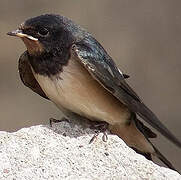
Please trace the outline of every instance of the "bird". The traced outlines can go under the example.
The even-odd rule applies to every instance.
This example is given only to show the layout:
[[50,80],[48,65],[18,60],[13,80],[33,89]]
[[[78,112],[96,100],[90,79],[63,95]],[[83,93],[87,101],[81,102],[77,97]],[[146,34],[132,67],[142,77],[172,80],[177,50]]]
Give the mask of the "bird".
[[44,14],[25,20],[16,30],[6,33],[9,35],[21,38],[27,49],[19,58],[19,71],[20,77],[24,85],[28,87],[36,93],[45,98],[53,102],[63,113],[65,117],[72,118],[77,115],[88,119],[92,121],[106,122],[111,133],[118,135],[126,144],[137,152],[145,156],[147,159],[152,160],[152,156],[156,156],[171,169],[175,169],[169,160],[167,160],[153,144],[149,139],[158,137],[154,132],[143,124],[139,117],[180,148],[181,148],[181,141],[174,136],[169,130],[143,102],[134,90],[130,87],[126,81],[129,75],[123,73],[103,47],[93,36],[92,34],[68,18],[64,16],[56,14]]

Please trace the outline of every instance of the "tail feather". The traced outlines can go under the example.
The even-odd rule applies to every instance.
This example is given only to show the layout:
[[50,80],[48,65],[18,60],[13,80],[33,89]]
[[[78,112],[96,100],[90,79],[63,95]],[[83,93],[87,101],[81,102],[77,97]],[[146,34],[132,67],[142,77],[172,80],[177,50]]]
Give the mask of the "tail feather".
[[152,111],[143,104],[142,105],[138,112],[137,112],[140,117],[142,118],[148,123],[156,129],[163,135],[166,137],[176,145],[181,148],[181,144],[180,140],[179,140],[164,126],[153,113]]
[[[153,155],[154,155],[162,161],[167,167],[176,171],[177,171],[174,167],[169,160],[165,159],[167,158],[163,156],[165,155],[162,155],[160,151],[154,146],[148,138],[155,138],[157,135],[153,132],[147,127],[139,120],[136,117],[134,120],[137,128],[141,131],[147,140],[152,146],[154,150],[155,151]],[[151,155],[151,153],[147,153],[141,152],[137,150],[136,151],[134,147],[133,149],[138,153],[141,154],[147,158],[148,160],[152,160]]]
[[[177,171],[169,160],[165,159],[167,158],[163,156],[165,155],[162,155],[160,151],[151,143],[155,151],[155,153],[153,155],[154,155],[159,159],[169,168],[173,170]],[[151,160],[152,160],[151,153],[145,153],[136,149],[137,148],[131,147],[136,152],[139,154],[143,155],[146,159]]]
[[173,170],[177,171],[170,161],[165,157],[164,156],[154,145],[150,142],[152,145],[155,151],[155,154],[153,154],[157,156],[155,157],[157,157],[169,168]]
[[136,93],[132,90],[126,82],[121,81],[120,83],[121,83],[119,87],[112,85],[113,86],[113,90],[112,91],[109,87],[108,89],[113,93],[113,95],[128,107],[128,109],[137,114],[144,120],[159,132],[180,148],[181,148],[181,141],[174,136],[169,130],[156,116],[139,98]]
[[156,138],[157,136],[157,134],[156,134],[150,129],[142,123],[139,119],[135,118],[134,121],[136,126],[139,130],[140,131],[144,134],[146,138]]

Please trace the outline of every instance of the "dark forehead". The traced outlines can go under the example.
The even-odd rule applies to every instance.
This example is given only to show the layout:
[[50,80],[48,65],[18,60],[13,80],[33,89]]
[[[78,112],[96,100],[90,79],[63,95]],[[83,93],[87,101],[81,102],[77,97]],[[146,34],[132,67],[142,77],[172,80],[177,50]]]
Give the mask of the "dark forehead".
[[38,26],[53,27],[59,26],[67,23],[70,23],[68,19],[65,17],[58,15],[49,14],[45,14],[45,15],[38,16],[33,18],[31,18],[25,21],[24,25],[27,26]]
[[60,15],[50,14],[44,14],[46,15],[42,15],[32,18],[31,18],[25,21],[23,25],[23,28],[35,28],[44,27],[49,28],[56,31],[58,28],[58,30],[62,29],[67,32],[68,32],[78,39],[81,39],[85,37],[90,35],[87,31],[78,25],[68,18],[65,17]]

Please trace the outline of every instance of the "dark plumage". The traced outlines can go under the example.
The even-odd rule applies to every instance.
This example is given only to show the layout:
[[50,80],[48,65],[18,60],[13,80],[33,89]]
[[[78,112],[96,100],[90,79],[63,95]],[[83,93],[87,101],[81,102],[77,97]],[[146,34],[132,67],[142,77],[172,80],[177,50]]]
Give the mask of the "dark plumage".
[[147,108],[139,97],[125,81],[129,76],[121,72],[112,59],[98,41],[89,33],[69,19],[59,15],[48,14],[29,19],[22,24],[18,29],[7,34],[22,38],[28,50],[20,57],[19,64],[20,76],[23,83],[41,96],[50,100],[55,103],[60,110],[68,117],[75,114],[88,118],[94,121],[106,121],[109,125],[110,131],[116,134],[124,140],[127,144],[138,152],[146,156],[146,158],[151,159],[151,155],[156,155],[169,167],[174,169],[170,162],[152,145],[148,138],[154,138],[157,136],[139,120],[137,119],[136,114],[143,118],[147,122],[162,134],[179,147],[181,147],[181,142],[163,125],[149,108]]

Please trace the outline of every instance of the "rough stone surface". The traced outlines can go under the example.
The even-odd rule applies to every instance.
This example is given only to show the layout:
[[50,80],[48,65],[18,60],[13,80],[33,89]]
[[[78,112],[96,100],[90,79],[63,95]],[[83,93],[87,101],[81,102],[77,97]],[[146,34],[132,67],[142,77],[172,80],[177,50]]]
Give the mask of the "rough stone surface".
[[0,132],[0,179],[15,180],[47,180],[57,180],[61,179],[72,180],[117,180],[135,180],[139,179],[150,180],[177,180],[181,179],[181,176],[176,172],[167,168],[161,167],[145,159],[142,155],[137,154],[124,143],[121,139],[114,135],[108,135],[108,142],[102,142],[102,134],[100,134],[92,144],[89,144],[90,139],[93,137],[94,131],[88,128],[83,128],[72,123],[64,122],[54,124],[52,128],[48,126],[36,126],[28,128],[24,128],[14,133]]

